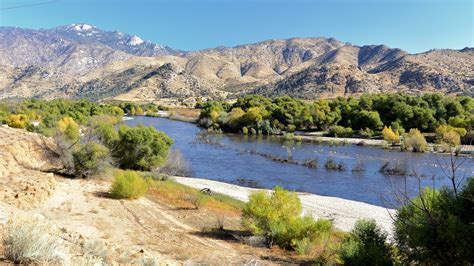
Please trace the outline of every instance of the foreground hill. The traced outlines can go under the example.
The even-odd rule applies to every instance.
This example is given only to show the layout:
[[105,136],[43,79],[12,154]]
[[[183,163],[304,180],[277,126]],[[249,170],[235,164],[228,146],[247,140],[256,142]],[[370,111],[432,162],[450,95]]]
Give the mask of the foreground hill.
[[188,98],[192,97],[231,98],[244,93],[255,93],[269,95],[287,94],[304,98],[330,97],[368,92],[386,92],[403,91],[412,93],[437,92],[472,95],[474,86],[474,52],[471,47],[460,50],[434,50],[419,54],[409,54],[401,50],[379,45],[357,46],[329,38],[296,38],[285,40],[270,40],[231,48],[221,47],[193,52],[185,52],[145,41],[136,36],[118,32],[108,32],[86,24],[74,24],[47,30],[33,30],[0,26],[0,98],[29,97],[86,97],[94,99],[110,98],[153,101],[165,98]]
[[[145,198],[133,201],[112,199],[106,196],[111,183],[105,180],[69,179],[44,172],[59,166],[50,160],[40,144],[49,140],[23,130],[0,126],[0,185],[2,192],[0,199],[0,239],[3,239],[4,227],[10,222],[17,222],[23,218],[28,222],[43,221],[51,225],[52,235],[57,236],[61,252],[55,251],[64,265],[109,265],[122,264],[145,265],[171,265],[196,264],[222,265],[227,263],[240,264],[251,262],[270,265],[286,258],[284,254],[275,254],[269,249],[248,246],[236,241],[217,239],[211,234],[206,234],[206,228],[214,228],[224,215],[226,228],[235,228],[240,226],[240,214],[232,211],[222,213],[204,208],[197,210],[171,204],[159,197],[159,193],[151,193]],[[0,264],[10,264],[4,253],[4,242],[0,241]]]

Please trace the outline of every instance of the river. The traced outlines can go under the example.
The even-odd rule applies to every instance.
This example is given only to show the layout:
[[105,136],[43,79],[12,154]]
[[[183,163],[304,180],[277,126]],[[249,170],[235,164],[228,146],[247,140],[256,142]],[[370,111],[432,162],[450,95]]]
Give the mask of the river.
[[[284,141],[283,139],[274,137],[256,137],[227,134],[210,134],[195,124],[161,118],[154,118],[141,116],[123,122],[128,125],[133,126],[140,124],[151,126],[168,134],[174,141],[173,149],[179,149],[190,164],[195,177],[209,179],[242,185],[269,188],[281,186],[287,189],[343,198],[386,207],[397,207],[400,203],[394,199],[397,192],[406,190],[410,195],[414,195],[419,187],[449,185],[449,181],[443,173],[442,169],[450,160],[450,156],[430,153],[415,153],[392,151],[376,147],[365,147],[350,145],[334,146],[309,142]],[[385,162],[397,163],[407,170],[407,176],[382,174],[378,171]],[[474,158],[462,157],[462,164],[457,172],[458,176],[474,176]],[[327,170],[324,165],[329,158],[344,165],[344,170]],[[314,160],[316,167],[308,167],[301,164],[309,160]],[[299,164],[280,162],[281,158],[290,158]]]

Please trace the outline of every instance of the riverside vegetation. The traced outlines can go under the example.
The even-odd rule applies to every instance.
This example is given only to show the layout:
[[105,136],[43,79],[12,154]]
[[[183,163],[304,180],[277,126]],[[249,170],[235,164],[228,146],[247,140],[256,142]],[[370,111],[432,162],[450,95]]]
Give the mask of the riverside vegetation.
[[444,96],[440,94],[426,94],[422,96],[416,96],[398,93],[396,94],[364,94],[359,99],[352,97],[339,97],[333,100],[325,100],[305,101],[285,96],[274,98],[266,98],[262,96],[252,95],[240,98],[233,104],[221,101],[212,101],[198,104],[202,111],[199,120],[200,125],[211,130],[257,135],[266,134],[281,134],[285,132],[302,131],[326,131],[328,136],[370,138],[376,136],[381,136],[392,144],[401,144],[402,148],[420,152],[426,151],[427,147],[425,138],[422,133],[436,133],[436,142],[446,142],[452,144],[471,143],[473,137],[474,115],[474,99],[466,96],[458,97]]
[[[460,265],[474,263],[474,254],[468,243],[474,242],[474,212],[474,178],[463,180],[455,175],[456,162],[451,177],[453,187],[445,187],[438,190],[428,188],[420,191],[419,195],[413,199],[407,197],[394,218],[395,232],[394,241],[389,242],[385,233],[378,228],[375,221],[360,221],[350,233],[342,233],[334,229],[330,221],[302,215],[301,203],[296,193],[277,188],[272,193],[258,192],[251,194],[248,204],[217,194],[208,195],[168,180],[162,169],[173,169],[174,174],[178,173],[176,164],[169,165],[176,158],[168,158],[173,141],[164,133],[146,126],[130,127],[116,125],[124,112],[123,107],[80,101],[40,101],[33,100],[14,105],[3,104],[4,120],[11,126],[24,127],[53,137],[53,143],[43,141],[42,147],[50,151],[51,157],[62,161],[64,168],[55,170],[60,174],[81,178],[112,176],[113,180],[109,192],[110,198],[135,199],[149,193],[155,193],[169,202],[187,201],[195,210],[207,206],[237,210],[242,216],[242,226],[252,234],[261,236],[268,246],[277,245],[281,248],[301,254],[318,264],[390,265],[404,263],[437,264],[454,263]],[[30,223],[9,225],[3,241],[7,257],[15,262],[24,263],[55,262],[56,246],[43,244],[34,247],[34,239],[48,239],[37,236],[40,232],[28,234]],[[243,121],[256,121],[261,108],[249,107],[242,116]],[[438,125],[439,121],[432,126],[443,135],[461,130],[453,125]],[[27,122],[30,116],[41,121],[42,126],[38,128]],[[417,149],[425,144],[414,139],[406,143]],[[419,137],[420,131],[411,129],[407,137]],[[247,100],[255,99],[265,101],[271,100],[258,97],[246,97]],[[398,135],[390,128],[386,128],[387,135]],[[288,100],[297,101],[286,97],[276,101]],[[223,115],[218,113],[216,120]]]

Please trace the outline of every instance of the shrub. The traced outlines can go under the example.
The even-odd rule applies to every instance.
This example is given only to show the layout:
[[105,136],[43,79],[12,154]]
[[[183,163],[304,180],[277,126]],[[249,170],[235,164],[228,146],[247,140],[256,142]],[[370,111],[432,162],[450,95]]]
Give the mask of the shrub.
[[451,146],[457,146],[461,144],[461,138],[459,134],[456,131],[452,130],[447,132],[442,135],[442,142],[447,144]]
[[390,142],[393,146],[393,144],[401,142],[400,141],[400,137],[398,133],[399,132],[394,132],[391,127],[388,127],[388,128],[385,126],[382,131],[382,134],[385,141]]
[[196,210],[201,208],[202,206],[206,204],[207,201],[209,201],[209,196],[202,193],[203,192],[199,192],[195,194],[185,194],[184,196],[184,200],[192,204],[193,206]]
[[72,155],[74,164],[75,171],[77,175],[82,177],[86,177],[98,174],[103,172],[109,165],[110,158],[110,154],[109,149],[102,145],[94,142],[88,142],[80,147],[78,150],[74,151]]
[[410,150],[410,149],[414,152],[423,152],[427,151],[428,147],[428,145],[425,138],[424,137],[418,129],[412,129],[414,128],[410,129],[409,133],[404,135],[403,144],[404,142],[404,148]]
[[414,263],[424,265],[471,265],[474,261],[474,251],[471,246],[474,241],[474,178],[470,177],[467,181],[464,187],[457,193],[452,189],[444,188],[438,190],[427,188],[420,192],[418,196],[397,210],[394,224],[395,228],[395,238],[399,249],[404,255],[405,263],[410,265]]
[[111,150],[115,148],[115,144],[116,144],[119,138],[118,132],[115,129],[113,124],[109,123],[99,123],[94,125],[93,124],[94,132],[94,133],[98,140],[108,147]]
[[7,223],[3,236],[4,253],[6,258],[16,263],[27,264],[34,264],[65,263],[69,260],[68,255],[61,247],[58,237],[51,226],[44,221],[38,218],[16,216]]
[[439,142],[445,143],[451,146],[457,146],[461,144],[461,137],[463,137],[467,135],[467,133],[466,129],[462,128],[453,127],[449,125],[440,125],[436,130],[436,135]]
[[406,162],[397,160],[396,162],[387,161],[380,167],[379,172],[385,175],[397,175],[404,176],[406,175],[408,171],[408,167]]
[[89,123],[89,127],[93,129],[92,135],[99,141],[110,149],[114,148],[115,144],[118,140],[118,133],[114,126],[116,124],[120,122],[118,118],[114,116],[104,115],[93,117]]
[[110,193],[114,198],[123,199],[134,199],[138,198],[142,196],[146,193],[148,189],[148,185],[145,179],[135,171],[125,170],[127,171],[118,171],[115,175],[115,177],[110,189]]
[[235,108],[233,108],[229,114],[228,123],[231,129],[235,131],[237,131],[240,127],[240,119],[245,115],[245,111],[244,111],[239,107]]
[[64,117],[57,123],[58,131],[64,134],[68,140],[74,142],[78,140],[79,138],[79,126],[72,118],[68,117]]
[[393,263],[391,257],[391,247],[386,243],[387,239],[387,235],[378,228],[374,220],[360,220],[356,222],[350,236],[345,237],[340,248],[339,254],[345,265],[392,265]]
[[6,124],[10,127],[15,128],[25,128],[28,124],[29,121],[28,116],[22,114],[18,114],[16,115],[12,115],[8,116],[6,120]]
[[307,241],[313,242],[319,238],[329,233],[331,229],[331,222],[326,220],[315,220],[310,216],[301,217],[302,210],[301,203],[296,193],[287,191],[277,186],[271,195],[264,192],[257,192],[250,195],[250,200],[245,206],[243,210],[242,222],[245,228],[249,229],[255,234],[264,236],[268,238],[270,243],[274,243],[284,248],[291,249],[306,250],[308,247]]
[[325,168],[326,170],[330,170],[345,171],[346,169],[346,167],[344,163],[342,162],[337,162],[333,159],[332,158],[328,158],[325,164]]
[[135,127],[121,126],[118,132],[118,139],[115,143],[112,153],[113,156],[117,161],[120,167],[126,169],[143,170],[148,171],[165,163],[169,152],[170,147],[173,143],[172,139],[167,136],[164,132],[159,132],[152,127],[140,126]]
[[355,164],[352,169],[353,172],[360,172],[365,171],[365,164],[363,160],[359,159],[358,158]]
[[350,137],[353,135],[353,131],[352,128],[339,126],[334,126],[330,128],[329,131],[328,135],[330,136],[337,137]]
[[393,131],[394,132],[399,135],[399,136],[404,134],[405,132],[405,130],[401,124],[401,122],[397,120],[398,121],[395,121],[391,123],[390,127]]
[[361,135],[362,136],[366,138],[369,138],[373,136],[374,135],[374,131],[373,130],[369,128],[364,128],[366,129],[361,129],[359,132]]
[[294,241],[294,248],[297,253],[301,255],[306,254],[310,252],[313,244],[310,238],[303,238],[303,239]]
[[318,168],[318,162],[317,158],[315,159],[309,159],[304,161],[303,164],[305,166],[309,168]]
[[192,175],[192,171],[189,162],[187,161],[179,150],[173,150],[168,157],[168,160],[166,164],[158,170],[159,172],[167,175],[176,176],[186,176],[188,177]]
[[107,259],[109,255],[109,251],[106,245],[103,241],[97,240],[89,240],[84,242],[83,249],[85,255],[88,256],[93,257],[97,257],[102,259],[105,260]]
[[448,125],[440,125],[436,130],[437,137],[442,137],[443,135],[444,134],[450,131],[453,131],[457,133],[462,137],[463,137],[467,134],[467,130],[464,128],[455,127]]
[[242,130],[242,134],[244,135],[248,135],[249,131],[248,133],[248,128],[247,127],[243,127]]

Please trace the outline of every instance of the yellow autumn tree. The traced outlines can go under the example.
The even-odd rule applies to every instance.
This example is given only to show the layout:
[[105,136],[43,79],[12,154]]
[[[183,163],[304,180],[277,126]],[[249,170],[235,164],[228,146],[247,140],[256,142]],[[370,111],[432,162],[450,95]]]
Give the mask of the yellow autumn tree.
[[237,108],[233,108],[229,114],[229,124],[232,129],[236,130],[240,129],[240,119],[245,115],[245,111],[244,111],[239,107],[235,107]]
[[27,126],[28,122],[29,121],[28,116],[21,114],[18,114],[14,115],[10,115],[6,120],[6,122],[9,127],[18,128],[24,128]]
[[59,131],[60,132],[64,134],[68,140],[73,141],[73,142],[78,140],[79,136],[79,125],[70,117],[64,117],[59,121],[57,126]]
[[385,140],[392,143],[392,145],[396,143],[400,142],[400,137],[398,133],[399,132],[394,132],[391,128],[391,127],[384,126],[383,130],[382,131],[383,136],[384,140]]

